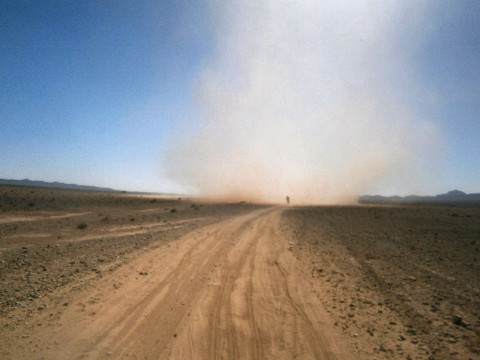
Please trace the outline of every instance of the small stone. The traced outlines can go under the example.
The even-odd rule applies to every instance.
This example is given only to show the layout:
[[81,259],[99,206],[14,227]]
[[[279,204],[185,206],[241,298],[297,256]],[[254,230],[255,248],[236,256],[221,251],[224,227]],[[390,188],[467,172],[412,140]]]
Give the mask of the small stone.
[[408,330],[407,328],[407,333],[408,333],[412,335],[416,335],[417,334],[416,330],[409,328]]
[[453,323],[456,325],[458,325],[466,328],[470,326],[470,324],[465,322],[462,317],[458,315],[454,315],[452,318]]

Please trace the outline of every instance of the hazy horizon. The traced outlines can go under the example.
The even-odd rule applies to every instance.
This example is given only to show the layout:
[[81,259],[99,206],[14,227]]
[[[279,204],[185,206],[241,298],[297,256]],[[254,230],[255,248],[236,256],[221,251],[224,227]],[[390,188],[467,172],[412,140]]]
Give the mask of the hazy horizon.
[[[114,188],[108,186],[102,187],[93,184],[65,183],[56,181],[48,182],[38,179],[8,179],[0,178],[0,186],[11,186],[3,181],[24,182],[37,182],[44,183],[47,185],[23,184],[16,184],[12,186],[37,186],[41,188],[57,188],[53,185],[59,185],[57,189],[66,189],[94,191],[99,191],[101,192],[106,190],[121,193],[125,192],[129,194],[149,195],[154,196],[158,195],[165,196],[172,196],[176,198],[179,196],[186,199],[196,199],[200,201],[225,202],[243,202],[245,201],[253,203],[276,204],[281,205],[286,203],[286,198],[278,198],[267,201],[261,198],[248,197],[244,198],[240,196],[215,196],[209,197],[205,195],[188,193],[179,193],[153,192],[138,190],[132,190],[126,191],[122,189]],[[400,196],[402,198],[411,196],[428,197],[434,197],[458,191],[467,195],[480,195],[480,192],[476,193],[471,193],[465,192],[460,189],[452,189],[444,193],[426,194],[411,194]],[[398,194],[368,194],[359,194],[357,198],[349,202],[337,203],[337,205],[352,205],[359,204],[360,197],[371,196],[378,196],[387,198],[392,197],[398,197]],[[297,203],[294,198],[289,196],[289,205],[322,205],[317,202],[301,202]],[[329,205],[328,203],[324,203],[323,205]],[[68,187],[73,185],[74,188]]]

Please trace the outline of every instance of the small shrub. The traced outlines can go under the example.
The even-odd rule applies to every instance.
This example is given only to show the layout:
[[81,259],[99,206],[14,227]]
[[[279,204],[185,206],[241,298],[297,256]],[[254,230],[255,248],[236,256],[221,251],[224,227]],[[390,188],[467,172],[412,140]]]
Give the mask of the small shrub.
[[79,229],[83,229],[87,228],[88,225],[84,222],[83,222],[79,224],[78,224],[77,228]]

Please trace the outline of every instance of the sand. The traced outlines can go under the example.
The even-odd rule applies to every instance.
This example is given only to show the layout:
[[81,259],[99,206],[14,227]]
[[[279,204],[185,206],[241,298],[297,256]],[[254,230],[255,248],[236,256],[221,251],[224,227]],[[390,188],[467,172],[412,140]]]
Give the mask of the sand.
[[1,287],[0,358],[5,359],[374,359],[478,359],[480,355],[479,325],[480,265],[480,210],[474,207],[398,207],[353,206],[331,207],[281,207],[241,203],[219,204],[190,199],[169,199],[106,193],[13,187],[0,187],[0,281]]

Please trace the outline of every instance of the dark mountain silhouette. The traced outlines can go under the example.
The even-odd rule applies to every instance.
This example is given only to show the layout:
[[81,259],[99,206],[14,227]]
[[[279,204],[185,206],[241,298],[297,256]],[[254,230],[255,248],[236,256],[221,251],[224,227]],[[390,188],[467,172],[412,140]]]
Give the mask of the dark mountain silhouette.
[[57,182],[33,181],[28,179],[20,180],[4,179],[0,179],[0,185],[23,186],[39,187],[56,188],[64,189],[81,190],[95,191],[112,192],[116,192],[120,191],[109,188],[99,187],[93,186],[89,186],[73,184],[69,184]]
[[388,197],[376,195],[366,195],[360,196],[358,202],[361,204],[435,204],[458,205],[480,205],[480,193],[468,194],[462,191],[454,190],[446,193],[433,196],[424,196],[412,195],[403,197],[395,196]]

